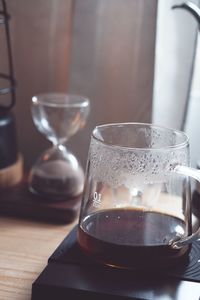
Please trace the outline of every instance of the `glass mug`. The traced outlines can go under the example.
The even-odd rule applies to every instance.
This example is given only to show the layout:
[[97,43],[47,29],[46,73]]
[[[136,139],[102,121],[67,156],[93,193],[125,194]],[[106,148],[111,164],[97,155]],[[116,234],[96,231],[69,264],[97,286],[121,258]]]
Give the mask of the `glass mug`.
[[107,265],[125,268],[143,267],[147,265],[162,266],[167,266],[186,258],[190,250],[192,241],[198,238],[200,230],[192,234],[190,176],[200,181],[200,174],[197,170],[190,168],[189,147],[188,137],[182,132],[149,124],[135,123],[119,123],[97,126],[92,133],[87,165],[85,186],[78,226],[78,243],[84,252],[96,260]]

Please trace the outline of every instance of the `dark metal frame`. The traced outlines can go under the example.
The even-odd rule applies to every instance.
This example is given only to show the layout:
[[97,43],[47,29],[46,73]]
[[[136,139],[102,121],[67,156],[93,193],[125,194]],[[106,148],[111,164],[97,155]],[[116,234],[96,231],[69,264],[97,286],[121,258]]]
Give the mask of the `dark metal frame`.
[[7,11],[7,8],[5,0],[1,0],[3,9],[0,12],[0,25],[4,25],[5,27],[6,39],[7,49],[9,74],[1,73],[0,71],[0,78],[7,80],[10,82],[10,87],[5,87],[7,88],[0,87],[0,98],[4,95],[9,94],[11,95],[10,102],[5,105],[1,105],[1,102],[0,105],[0,112],[3,111],[7,111],[11,109],[14,105],[16,101],[16,96],[15,92],[16,88],[16,82],[14,77],[14,73],[12,55],[11,43],[9,26],[9,22],[10,16]]

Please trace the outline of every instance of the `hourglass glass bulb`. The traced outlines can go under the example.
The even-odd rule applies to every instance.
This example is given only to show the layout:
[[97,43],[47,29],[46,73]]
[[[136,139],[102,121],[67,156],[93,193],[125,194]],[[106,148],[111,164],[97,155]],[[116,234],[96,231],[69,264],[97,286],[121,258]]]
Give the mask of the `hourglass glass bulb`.
[[29,179],[30,185],[30,190],[35,193],[52,200],[66,200],[67,198],[74,197],[81,194],[83,190],[84,178],[84,174],[81,166],[76,158],[65,146],[66,141],[80,129],[84,126],[87,117],[89,113],[89,100],[79,96],[60,94],[46,94],[33,97],[32,102],[32,114],[34,123],[40,132],[49,140],[53,143],[53,147],[43,153],[31,170]]
[[89,113],[89,100],[84,98],[80,99],[80,96],[60,94],[43,94],[45,95],[34,96],[32,99],[32,115],[34,123],[38,130],[48,139],[55,145],[64,143],[81,128],[84,127],[87,117]]

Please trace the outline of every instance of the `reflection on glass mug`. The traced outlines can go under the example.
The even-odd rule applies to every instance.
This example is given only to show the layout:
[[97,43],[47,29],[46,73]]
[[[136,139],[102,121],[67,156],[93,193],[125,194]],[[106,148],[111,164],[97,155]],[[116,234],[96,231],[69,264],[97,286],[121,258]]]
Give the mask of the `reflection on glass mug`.
[[172,264],[188,257],[192,241],[198,238],[200,230],[194,233],[192,232],[191,217],[191,205],[190,176],[200,181],[200,174],[197,170],[190,168],[189,147],[188,137],[182,132],[149,124],[135,123],[117,123],[98,126],[93,130],[89,152],[87,165],[85,186],[78,227],[78,241],[83,251],[98,261],[108,265],[129,268],[150,265],[163,266]]

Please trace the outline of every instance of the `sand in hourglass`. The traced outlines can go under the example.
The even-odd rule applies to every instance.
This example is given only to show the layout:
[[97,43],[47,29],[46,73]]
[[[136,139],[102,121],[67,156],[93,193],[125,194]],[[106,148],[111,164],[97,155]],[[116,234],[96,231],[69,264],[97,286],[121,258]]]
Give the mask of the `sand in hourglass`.
[[46,163],[42,165],[35,171],[32,183],[32,191],[37,194],[39,194],[50,200],[67,200],[68,197],[73,197],[77,196],[81,194],[83,190],[83,181],[84,175],[82,170],[79,166],[77,171],[72,169],[68,162],[58,159],[58,160],[46,162]]

